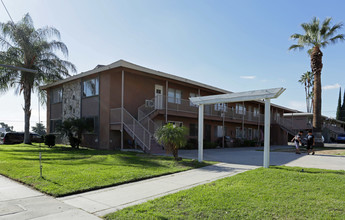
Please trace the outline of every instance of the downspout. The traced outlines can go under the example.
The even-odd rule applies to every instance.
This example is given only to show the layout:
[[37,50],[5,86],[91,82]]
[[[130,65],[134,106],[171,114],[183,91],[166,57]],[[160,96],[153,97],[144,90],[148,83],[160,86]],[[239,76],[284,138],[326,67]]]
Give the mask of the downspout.
[[121,83],[121,150],[123,150],[124,146],[124,132],[123,130],[124,126],[123,122],[124,123],[123,117],[124,111],[124,70],[122,70]]
[[165,96],[162,97],[165,97],[165,123],[169,122],[168,121],[168,82],[166,79],[166,91]]

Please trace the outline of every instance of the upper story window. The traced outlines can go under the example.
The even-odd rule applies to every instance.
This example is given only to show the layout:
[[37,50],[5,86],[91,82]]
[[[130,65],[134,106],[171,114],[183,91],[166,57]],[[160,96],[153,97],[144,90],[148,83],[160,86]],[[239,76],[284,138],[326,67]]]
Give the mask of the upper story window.
[[[190,93],[189,97],[197,97],[198,95],[194,93]],[[190,106],[198,106],[194,104],[193,104],[190,100]]]
[[236,104],[236,114],[242,114],[243,115],[244,114],[245,116],[246,112],[246,107],[242,104]]
[[94,79],[87,80],[83,82],[83,97],[87,97],[92,96],[99,95],[99,79],[97,78],[92,78]]
[[255,107],[254,106],[253,113],[254,118],[255,117],[259,116],[260,112],[259,113],[259,108]]
[[52,104],[62,102],[62,88],[55,88],[57,89],[53,89],[52,92]]
[[218,103],[214,105],[215,112],[216,111],[228,112],[227,111],[227,107],[226,103]]
[[181,90],[180,90],[169,88],[168,91],[168,102],[171,103],[181,104]]

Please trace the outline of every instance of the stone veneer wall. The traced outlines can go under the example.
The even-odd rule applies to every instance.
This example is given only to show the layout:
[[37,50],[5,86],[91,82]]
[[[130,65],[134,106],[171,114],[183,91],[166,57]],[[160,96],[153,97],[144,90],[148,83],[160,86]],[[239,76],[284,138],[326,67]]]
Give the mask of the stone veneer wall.
[[63,109],[62,116],[62,120],[64,120],[68,118],[80,118],[81,112],[81,82],[80,80],[76,80],[69,83],[64,84],[63,87],[63,104],[62,111]]

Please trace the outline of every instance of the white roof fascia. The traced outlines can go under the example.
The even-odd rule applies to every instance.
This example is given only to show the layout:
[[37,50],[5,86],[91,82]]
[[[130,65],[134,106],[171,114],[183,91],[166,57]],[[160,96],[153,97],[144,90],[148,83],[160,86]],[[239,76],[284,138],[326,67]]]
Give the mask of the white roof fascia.
[[200,105],[203,104],[207,105],[207,104],[228,103],[233,102],[250,101],[254,101],[264,99],[273,99],[279,97],[285,90],[285,88],[273,88],[271,89],[255,90],[243,92],[234,93],[226,94],[216,95],[197,97],[192,97],[191,96],[190,101],[194,104]]

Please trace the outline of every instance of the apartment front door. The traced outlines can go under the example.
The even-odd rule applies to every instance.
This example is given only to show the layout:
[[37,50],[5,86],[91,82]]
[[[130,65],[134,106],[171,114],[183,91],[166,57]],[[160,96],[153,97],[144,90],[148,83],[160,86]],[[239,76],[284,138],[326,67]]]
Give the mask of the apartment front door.
[[155,85],[155,109],[163,109],[163,86],[161,85]]

